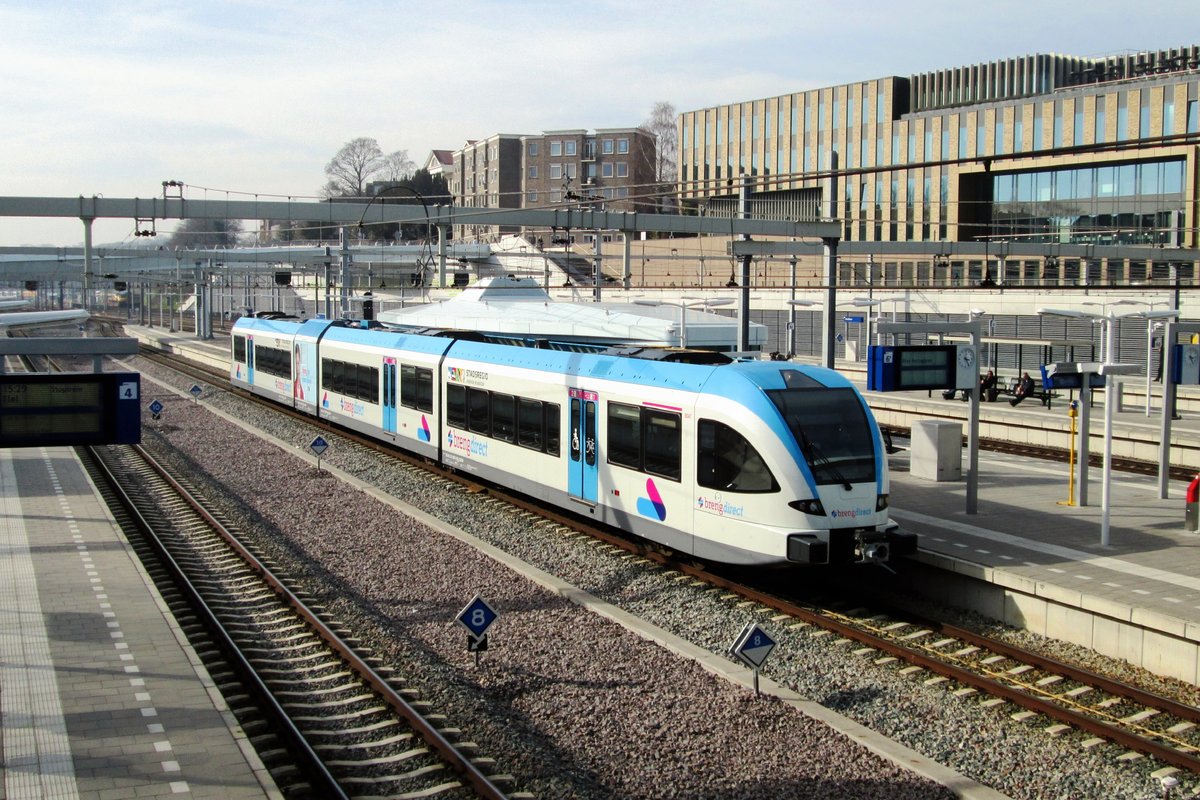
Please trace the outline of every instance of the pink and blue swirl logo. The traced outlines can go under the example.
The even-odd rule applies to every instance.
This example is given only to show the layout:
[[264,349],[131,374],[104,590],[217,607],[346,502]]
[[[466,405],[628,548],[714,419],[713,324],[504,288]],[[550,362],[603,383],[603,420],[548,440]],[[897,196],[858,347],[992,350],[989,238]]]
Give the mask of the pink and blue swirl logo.
[[431,442],[431,436],[430,429],[425,415],[422,415],[420,419],[420,425],[417,431],[417,438],[422,442]]
[[637,501],[637,512],[648,518],[654,518],[660,521],[664,521],[666,517],[666,506],[652,478],[646,480],[646,497],[639,497]]

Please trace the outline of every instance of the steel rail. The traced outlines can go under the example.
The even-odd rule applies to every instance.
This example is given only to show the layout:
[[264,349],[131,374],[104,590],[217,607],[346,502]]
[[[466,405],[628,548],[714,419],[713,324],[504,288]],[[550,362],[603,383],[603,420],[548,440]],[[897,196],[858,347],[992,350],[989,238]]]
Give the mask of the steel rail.
[[[153,526],[142,514],[117,477],[100,455],[97,447],[86,447],[85,451],[93,465],[138,528],[164,568],[169,572],[176,588],[183,593],[189,606],[222,652],[228,664],[245,684],[253,689],[256,699],[295,756],[317,792],[326,792],[328,797],[345,800],[349,797],[295,725],[290,716],[278,702],[190,579],[155,531]],[[139,446],[132,447],[144,454]]]
[[314,629],[315,633],[350,666],[355,673],[381,695],[391,709],[403,717],[426,743],[432,748],[465,779],[479,796],[488,800],[505,800],[506,795],[432,724],[375,672],[357,652],[338,635],[264,564],[251,552],[185,487],[139,445],[131,445],[149,465],[174,490],[271,589]]

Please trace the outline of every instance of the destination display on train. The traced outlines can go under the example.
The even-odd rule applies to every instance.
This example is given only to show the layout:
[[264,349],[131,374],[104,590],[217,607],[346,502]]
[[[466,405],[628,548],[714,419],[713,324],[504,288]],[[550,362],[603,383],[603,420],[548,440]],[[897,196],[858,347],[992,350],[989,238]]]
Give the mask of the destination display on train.
[[58,445],[123,444],[140,442],[140,376],[136,373],[9,373],[0,375],[0,447],[16,447]]

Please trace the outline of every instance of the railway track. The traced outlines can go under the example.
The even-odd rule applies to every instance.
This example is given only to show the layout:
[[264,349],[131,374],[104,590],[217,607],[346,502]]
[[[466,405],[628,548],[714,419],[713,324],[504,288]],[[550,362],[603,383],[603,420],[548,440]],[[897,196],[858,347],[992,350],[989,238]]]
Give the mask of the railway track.
[[[1127,753],[1150,756],[1172,768],[1200,773],[1200,711],[1178,702],[977,633],[905,613],[876,614],[860,609],[843,610],[848,604],[836,600],[820,604],[790,600],[783,595],[717,572],[589,523],[584,519],[548,510],[494,487],[486,488],[493,502],[520,508],[523,513],[561,531],[569,529],[590,534],[623,553],[629,552],[678,573],[678,579],[697,582],[724,592],[722,597],[781,627],[811,628],[816,636],[833,636],[831,642],[851,648],[854,654],[885,669],[893,665],[907,676],[920,676],[931,685],[942,684],[957,697],[979,694],[987,705],[1013,704],[1021,709],[1013,714],[1018,722],[1039,715],[1050,722],[1045,729],[1053,736],[1072,729],[1088,733],[1084,748],[1107,740],[1127,749]],[[327,428],[336,435],[396,458],[396,450],[344,430]],[[196,379],[221,380],[208,371],[190,364],[183,368]],[[157,360],[179,370],[179,362],[156,355]],[[443,477],[480,488],[451,474],[439,471]],[[320,424],[305,415],[297,416],[310,424]],[[239,394],[257,403],[260,398]]]
[[183,481],[173,476],[139,446],[90,449],[84,462],[120,509],[130,536],[172,586],[186,609],[175,609],[195,621],[183,625],[190,635],[202,632],[203,640],[196,644],[238,716],[255,741],[275,780],[289,797],[463,797],[504,798],[512,776],[497,774],[475,746],[414,698],[416,693],[333,620],[324,619],[321,608],[310,608],[266,562],[256,557]]

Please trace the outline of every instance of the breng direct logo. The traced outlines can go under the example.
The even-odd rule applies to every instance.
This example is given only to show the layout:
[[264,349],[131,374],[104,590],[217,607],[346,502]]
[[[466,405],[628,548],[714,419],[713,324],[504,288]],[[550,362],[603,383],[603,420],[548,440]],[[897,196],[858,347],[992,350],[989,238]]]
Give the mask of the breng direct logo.
[[871,509],[863,507],[840,510],[834,510],[829,513],[832,518],[856,518],[862,516],[869,516],[875,512]]
[[719,495],[713,498],[701,497],[697,498],[697,508],[702,511],[720,516],[742,517],[744,514],[744,506],[734,505],[724,500]]
[[487,441],[468,435],[464,435],[451,431],[446,436],[446,445],[447,449],[459,451],[469,456],[480,457],[486,457],[488,445]]
[[425,415],[422,415],[420,419],[420,424],[417,430],[417,437],[420,442],[431,442],[431,432]]

